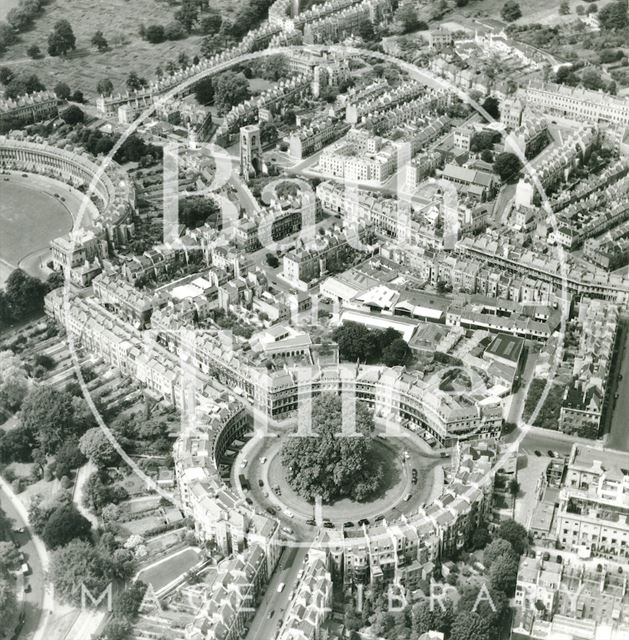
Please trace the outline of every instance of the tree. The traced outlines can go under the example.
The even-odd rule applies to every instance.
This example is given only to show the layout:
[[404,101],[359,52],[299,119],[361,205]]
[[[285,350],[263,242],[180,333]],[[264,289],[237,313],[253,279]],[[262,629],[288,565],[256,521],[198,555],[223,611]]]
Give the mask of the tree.
[[182,0],[181,9],[175,13],[175,19],[180,22],[187,32],[190,33],[198,20],[199,12],[199,6],[197,0]]
[[54,91],[57,97],[62,100],[66,100],[70,97],[71,93],[71,89],[67,84],[63,82],[59,82],[54,86]]
[[520,160],[515,154],[508,152],[501,152],[496,158],[494,162],[493,169],[500,177],[503,183],[513,182],[517,177],[522,167],[522,164]]
[[31,45],[27,50],[27,55],[33,59],[40,59],[44,56],[43,55],[39,46],[35,45]]
[[484,618],[476,613],[463,611],[457,614],[453,623],[450,636],[450,640],[493,640],[496,636],[496,629],[492,628],[490,619]]
[[388,346],[383,349],[382,356],[382,360],[385,365],[390,367],[407,365],[412,360],[412,352],[406,341],[402,338],[395,338]]
[[265,257],[267,264],[272,268],[277,268],[279,265],[279,261],[276,255],[272,253],[268,252]]
[[498,99],[492,96],[488,96],[482,104],[483,109],[487,112],[490,117],[497,121],[500,117],[499,103]]
[[489,580],[492,588],[505,594],[509,597],[514,595],[517,580],[518,566],[518,560],[512,555],[502,555],[494,560],[489,571]]
[[376,34],[373,23],[369,19],[365,19],[359,26],[358,30],[358,34],[364,42],[370,42],[376,39]]
[[337,328],[334,332],[332,337],[339,347],[339,351],[342,359],[354,362],[360,360],[364,362],[372,360],[377,356],[379,351],[377,342],[373,340],[374,336],[367,327],[358,323],[351,322],[347,322]]
[[198,103],[202,105],[209,105],[213,103],[214,99],[214,86],[211,77],[206,77],[196,83],[194,90],[195,97]]
[[76,39],[70,24],[67,20],[60,20],[55,25],[53,31],[48,38],[48,53],[52,56],[65,56],[67,52],[76,48]]
[[364,500],[378,488],[382,477],[382,468],[372,461],[373,442],[370,436],[373,430],[373,417],[365,405],[356,402],[356,431],[365,437],[344,437],[340,435],[343,425],[343,412],[341,399],[334,394],[322,394],[312,402],[312,429],[316,436],[300,436],[288,439],[284,445],[281,454],[288,481],[292,488],[309,501],[320,495],[325,503],[343,496],[348,496],[356,500]]
[[85,114],[81,108],[75,105],[71,105],[64,110],[60,114],[61,119],[68,124],[73,125],[83,122],[85,119]]
[[6,86],[16,77],[14,73],[9,67],[3,66],[0,69],[0,83]]
[[4,541],[0,541],[0,576],[9,574],[9,572],[16,570],[20,565],[21,563],[19,550],[13,542]]
[[82,585],[93,594],[101,594],[110,582],[111,576],[111,566],[105,557],[87,541],[74,539],[65,546],[59,549],[53,554],[50,573],[56,596],[62,601],[69,604],[80,605],[81,589],[77,586]]
[[226,71],[218,76],[214,85],[215,95],[215,103],[219,111],[223,113],[227,112],[231,107],[237,105],[250,97],[249,85],[245,77],[241,74],[237,74],[231,71]]
[[133,71],[129,73],[127,79],[126,84],[129,90],[140,91],[146,84],[146,80],[138,76],[136,72]]
[[4,630],[13,628],[14,622],[19,609],[16,598],[14,581],[7,578],[0,578],[0,628]]
[[514,497],[517,496],[520,490],[520,486],[518,482],[514,477],[509,483],[509,491]]
[[114,465],[119,459],[118,453],[100,427],[95,427],[90,429],[80,438],[79,445],[80,451],[98,467],[105,467]]
[[91,40],[91,44],[98,49],[99,53],[108,50],[109,46],[108,42],[104,36],[102,30],[97,30],[94,34]]
[[214,9],[211,9],[201,18],[200,27],[201,32],[205,35],[213,35],[219,33],[222,23],[222,17],[220,13]]
[[446,598],[442,602],[443,608],[438,604],[436,605],[426,598],[422,598],[413,605],[411,612],[411,623],[413,632],[420,636],[430,631],[438,631],[445,634],[449,633],[454,617],[454,607],[452,601]]
[[559,5],[559,14],[562,15],[566,15],[570,14],[570,8],[569,1],[567,0],[561,0],[560,4]]
[[509,541],[501,538],[497,538],[487,545],[483,554],[483,564],[489,570],[494,560],[503,556],[511,557],[515,557],[514,551]]
[[70,477],[73,471],[79,468],[86,462],[86,458],[79,448],[76,440],[72,439],[64,442],[57,452],[55,459],[54,473],[56,478],[60,480],[64,476]]
[[164,42],[166,38],[165,33],[164,26],[157,24],[152,24],[147,27],[144,33],[144,36],[147,41],[154,44]]
[[13,316],[20,319],[32,314],[41,312],[43,308],[43,303],[44,295],[47,293],[45,284],[39,280],[27,274],[22,269],[15,269],[8,277],[5,288],[6,297],[12,311]]
[[55,549],[66,545],[71,541],[75,539],[89,539],[91,528],[91,522],[81,515],[74,505],[70,504],[60,506],[52,513],[42,532],[42,538],[49,549]]
[[602,28],[608,30],[621,30],[625,28],[629,22],[627,10],[627,4],[626,0],[617,0],[608,4],[599,11],[598,16]]
[[490,536],[487,528],[483,526],[479,526],[474,529],[474,531],[472,535],[471,542],[472,549],[477,550],[485,548],[487,544],[492,540]]
[[419,28],[420,22],[416,11],[412,3],[408,2],[405,2],[400,5],[396,12],[395,17],[402,27],[404,33],[415,31]]
[[104,96],[108,96],[112,95],[114,87],[113,84],[109,78],[104,78],[99,81],[97,85],[97,91],[100,95]]
[[519,3],[514,0],[507,0],[503,6],[501,11],[501,15],[504,20],[508,22],[512,22],[516,20],[522,16],[521,9]]
[[23,428],[36,439],[44,453],[54,455],[63,442],[70,436],[78,435],[74,421],[74,410],[72,402],[72,396],[63,391],[59,391],[52,387],[41,385],[32,389],[24,401],[22,408],[21,420]]
[[470,150],[475,153],[485,150],[491,150],[501,137],[499,132],[487,130],[482,130],[473,134],[470,143]]
[[588,15],[599,12],[598,11],[598,7],[595,3],[589,5],[586,10],[586,14]]
[[521,555],[528,546],[528,534],[526,529],[520,524],[512,520],[505,520],[500,526],[497,532],[497,536],[511,543],[513,549],[517,555]]
[[50,516],[54,511],[57,505],[42,502],[42,497],[36,493],[31,499],[28,512],[29,521],[36,534],[41,536],[45,526]]

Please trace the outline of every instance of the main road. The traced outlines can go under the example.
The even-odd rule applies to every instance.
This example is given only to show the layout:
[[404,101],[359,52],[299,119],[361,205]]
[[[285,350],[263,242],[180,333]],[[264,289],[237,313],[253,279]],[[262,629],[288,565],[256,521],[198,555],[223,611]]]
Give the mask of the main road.
[[[297,547],[289,547],[285,548],[273,576],[269,582],[264,596],[259,604],[247,636],[247,640],[272,640],[278,632],[288,607],[290,598],[299,580],[299,571],[305,567],[308,550],[308,546]],[[281,591],[277,590],[282,582],[284,586]]]
[[49,566],[49,555],[41,539],[37,537],[28,522],[27,509],[5,480],[0,477],[0,506],[9,518],[15,522],[15,528],[25,531],[14,535],[27,559],[31,572],[27,579],[31,587],[30,593],[24,593],[24,608],[25,620],[19,636],[19,640],[48,640],[47,627],[53,607],[53,598],[51,590],[46,587],[46,579]]

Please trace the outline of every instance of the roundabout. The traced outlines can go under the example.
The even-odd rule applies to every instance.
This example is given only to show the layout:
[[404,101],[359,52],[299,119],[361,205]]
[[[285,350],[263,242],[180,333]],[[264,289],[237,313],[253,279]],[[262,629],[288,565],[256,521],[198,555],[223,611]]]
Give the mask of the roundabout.
[[[299,539],[311,538],[318,527],[333,529],[360,528],[359,522],[373,525],[383,521],[390,522],[414,511],[431,502],[443,489],[443,467],[448,465],[449,461],[427,454],[418,437],[411,434],[401,437],[389,437],[380,433],[374,437],[372,455],[375,463],[381,463],[384,472],[382,482],[373,495],[361,502],[345,496],[329,503],[317,505],[301,496],[290,486],[281,459],[281,450],[284,443],[292,435],[284,435],[279,438],[255,438],[250,442],[246,454],[242,452],[235,461],[231,476],[245,475],[250,488],[245,491],[239,482],[235,482],[239,492],[261,512],[271,513]],[[417,482],[413,483],[413,469],[417,470]],[[246,458],[248,462],[244,470],[241,465]]]

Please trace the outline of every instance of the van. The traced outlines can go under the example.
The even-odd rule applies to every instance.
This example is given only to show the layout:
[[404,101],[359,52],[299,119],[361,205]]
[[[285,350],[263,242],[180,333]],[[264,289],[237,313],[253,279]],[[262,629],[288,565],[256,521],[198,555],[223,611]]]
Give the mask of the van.
[[280,593],[284,590],[285,586],[285,584],[286,583],[282,582],[278,585],[277,590],[277,592]]

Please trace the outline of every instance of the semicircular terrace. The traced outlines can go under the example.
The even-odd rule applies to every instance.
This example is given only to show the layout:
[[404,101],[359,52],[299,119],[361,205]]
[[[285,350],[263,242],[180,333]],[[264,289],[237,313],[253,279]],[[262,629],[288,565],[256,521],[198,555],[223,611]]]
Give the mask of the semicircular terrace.
[[118,225],[128,217],[135,206],[135,187],[125,172],[116,162],[110,161],[104,166],[86,152],[78,149],[59,148],[52,145],[33,141],[0,136],[0,171],[17,171],[44,176],[61,182],[84,193],[90,193],[90,210],[93,226],[106,228]]

